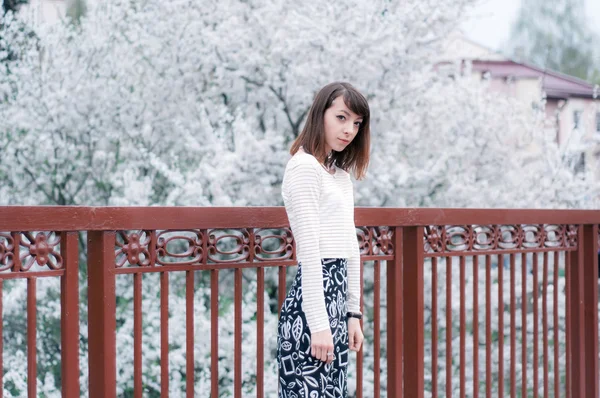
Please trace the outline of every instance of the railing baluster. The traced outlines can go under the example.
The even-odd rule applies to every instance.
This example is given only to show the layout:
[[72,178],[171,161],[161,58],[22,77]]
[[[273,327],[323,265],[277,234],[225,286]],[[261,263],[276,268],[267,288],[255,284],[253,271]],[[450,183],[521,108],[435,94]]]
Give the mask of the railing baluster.
[[28,397],[32,398],[37,396],[37,366],[36,327],[36,315],[37,311],[36,302],[36,277],[31,277],[27,279],[27,373]]
[[438,282],[438,272],[437,267],[438,257],[433,257],[432,260],[432,289],[431,287],[432,301],[431,317],[432,337],[431,336],[432,344],[432,396],[437,398],[438,394],[438,318],[438,296],[437,292]]
[[479,296],[478,283],[479,279],[478,272],[478,256],[474,255],[472,258],[473,270],[473,398],[478,398],[479,394],[479,321],[478,313],[479,307]]
[[168,398],[169,394],[169,307],[168,303],[169,293],[169,276],[168,272],[160,272],[160,309],[161,313],[160,316],[161,360],[161,397]]
[[[282,317],[281,316],[281,309],[287,293],[286,280],[286,266],[279,266],[278,269],[278,318]],[[279,380],[279,369],[277,372],[277,377]],[[278,384],[278,393],[279,391],[279,382]]]
[[526,253],[522,253],[521,270],[521,312],[521,351],[522,373],[521,397],[527,397],[527,346],[527,257]]
[[[61,255],[63,259],[64,274],[61,278],[61,359],[62,397],[80,397],[80,389],[79,378],[80,374],[79,353],[79,289],[78,232],[61,232]],[[0,368],[0,375],[3,373]]]
[[446,369],[446,398],[452,398],[452,345],[452,290],[452,257],[448,256],[445,258],[446,264],[446,310],[445,308],[446,316]]
[[[357,375],[356,394],[357,398],[363,398],[363,365],[364,343],[357,355],[356,369]],[[360,261],[359,282],[360,296],[360,300],[359,307],[361,312],[364,312],[363,283],[364,284],[363,264]],[[364,330],[363,325],[364,320],[362,318],[359,322],[360,324],[361,330]]]
[[460,328],[460,348],[459,352],[460,374],[460,397],[465,398],[465,383],[466,357],[465,353],[466,347],[466,321],[465,298],[465,256],[460,256],[459,261],[459,280],[460,302],[460,312],[459,316]]
[[566,347],[566,362],[565,367],[566,375],[565,394],[567,398],[570,398],[572,390],[571,387],[571,357],[572,348],[571,333],[571,305],[572,296],[571,293],[572,290],[571,285],[572,274],[571,261],[571,253],[567,251],[563,252],[564,260],[564,265],[566,280],[566,298],[565,315],[566,331],[565,335]]
[[241,364],[242,348],[242,268],[237,268],[234,272],[235,276],[234,287],[234,346],[234,398],[241,398],[242,378]]
[[[0,279],[0,380],[3,380],[4,371],[3,362],[4,347],[3,346],[3,289],[3,279]],[[0,398],[3,398],[3,392],[4,388],[3,387],[4,383],[2,381],[2,385],[0,389]]]
[[281,314],[281,309],[287,293],[286,280],[286,273],[287,267],[283,266],[279,266],[279,271],[278,278],[279,276],[278,289],[278,315],[280,318]]
[[381,342],[380,316],[381,302],[380,294],[381,286],[381,260],[374,260],[374,300],[373,304],[374,312],[374,398],[380,398],[380,364]]
[[194,398],[195,377],[194,342],[195,338],[194,333],[194,271],[186,271],[186,394],[187,398]]
[[504,257],[501,253],[498,257],[498,393],[499,397],[504,397],[504,300],[503,296],[504,262]]
[[539,359],[538,357],[539,353],[538,338],[539,333],[538,326],[538,288],[539,290],[538,281],[538,253],[532,253],[533,261],[533,265],[532,269],[533,277],[533,287],[532,291],[533,297],[533,364],[533,396],[537,398],[539,393],[539,377],[538,373]]
[[211,290],[211,396],[218,397],[219,395],[218,357],[218,322],[219,300],[218,282],[219,274],[219,269],[211,270],[210,278]]
[[558,250],[553,255],[553,329],[554,339],[553,343],[554,355],[554,396],[557,397],[560,395],[560,379],[559,370],[560,366],[559,359],[559,350],[560,346],[559,341],[559,327],[558,304],[558,297],[559,289],[558,285],[559,279],[559,263],[560,259]]
[[516,364],[517,360],[516,351],[516,281],[516,259],[515,254],[510,253],[510,258],[510,364],[510,396],[513,398],[517,397],[516,390]]
[[262,398],[264,395],[264,293],[265,289],[264,284],[264,268],[259,266],[257,269],[257,322],[256,320],[257,328],[257,398]]
[[492,354],[491,347],[492,349],[491,328],[491,255],[486,255],[486,292],[485,290],[486,298],[486,398],[490,398],[492,389]]
[[137,398],[142,398],[142,319],[142,273],[135,273],[133,277],[134,299],[133,305],[134,307],[134,396]]
[[543,271],[542,292],[543,290],[542,305],[543,341],[543,359],[544,363],[543,374],[543,382],[544,398],[548,398],[549,394],[548,379],[549,381],[548,372],[548,365],[549,361],[548,356],[548,307],[547,303],[548,289],[548,252],[544,252],[543,257]]

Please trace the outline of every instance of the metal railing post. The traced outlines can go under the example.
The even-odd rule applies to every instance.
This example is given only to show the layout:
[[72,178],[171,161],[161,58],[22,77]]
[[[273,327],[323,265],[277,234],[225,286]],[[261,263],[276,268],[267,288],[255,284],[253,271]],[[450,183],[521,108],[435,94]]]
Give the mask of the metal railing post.
[[387,268],[386,272],[387,278],[387,354],[388,373],[387,376],[388,392],[389,396],[399,397],[403,397],[403,357],[402,302],[403,297],[402,270],[403,227],[396,227],[394,231],[394,261],[387,261]]
[[116,396],[116,306],[115,275],[113,271],[115,266],[115,231],[88,231],[88,334],[89,356],[89,393],[91,398],[110,398]]
[[404,366],[404,387],[405,397],[424,398],[424,265],[424,250],[423,241],[424,231],[423,227],[406,227],[404,230],[402,254],[403,262],[403,279],[404,337],[404,361],[409,366]]
[[62,397],[80,397],[80,389],[79,378],[80,374],[79,351],[79,268],[78,232],[61,232],[61,255],[63,259],[64,274],[61,278],[61,356],[62,388]]

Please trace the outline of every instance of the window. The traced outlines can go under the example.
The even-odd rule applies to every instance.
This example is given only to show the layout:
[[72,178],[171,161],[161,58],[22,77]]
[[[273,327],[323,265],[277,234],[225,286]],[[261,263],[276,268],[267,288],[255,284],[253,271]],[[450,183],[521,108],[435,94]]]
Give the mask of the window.
[[581,119],[582,111],[578,110],[577,110],[573,112],[573,128],[575,129],[579,129],[581,126]]

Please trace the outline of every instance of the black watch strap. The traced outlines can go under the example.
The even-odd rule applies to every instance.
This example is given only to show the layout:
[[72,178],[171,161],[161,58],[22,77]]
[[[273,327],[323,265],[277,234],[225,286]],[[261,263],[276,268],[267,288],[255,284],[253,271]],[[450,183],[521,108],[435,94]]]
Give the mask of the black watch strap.
[[347,312],[347,317],[349,318],[353,318],[362,319],[362,315],[361,313],[353,312]]

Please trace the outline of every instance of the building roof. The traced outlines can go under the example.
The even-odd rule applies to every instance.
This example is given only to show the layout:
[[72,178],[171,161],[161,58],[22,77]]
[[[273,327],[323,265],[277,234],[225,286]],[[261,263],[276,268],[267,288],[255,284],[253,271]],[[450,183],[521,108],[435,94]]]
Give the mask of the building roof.
[[522,79],[523,78],[540,78],[542,82],[542,89],[545,91],[548,98],[560,98],[581,97],[594,98],[595,86],[587,81],[565,74],[550,70],[545,70],[535,66],[510,60],[497,61],[493,60],[472,60],[472,68],[476,71],[487,71],[494,77]]
[[574,97],[594,98],[595,86],[584,80],[552,70],[546,70],[524,62],[518,62],[467,37],[461,30],[457,29],[450,34],[446,40],[445,50],[441,55],[439,65],[459,60],[471,62],[473,71],[489,72],[492,77],[522,79],[540,78],[542,83],[542,87],[548,98],[564,99]]

